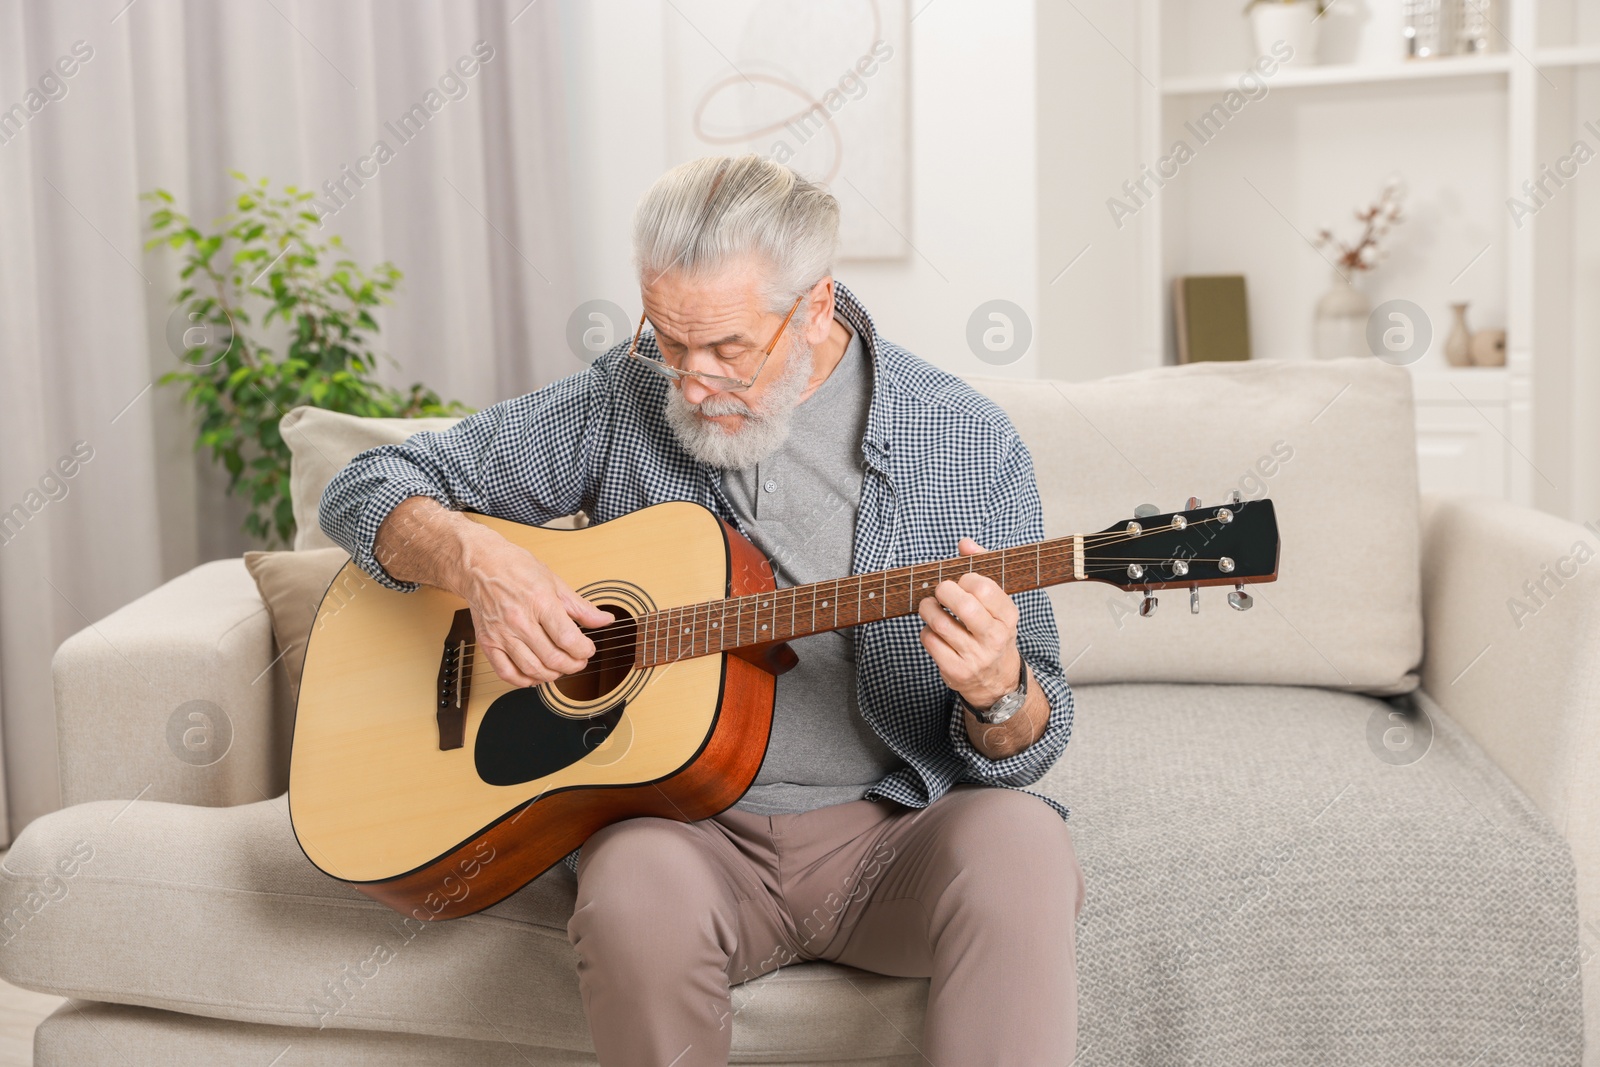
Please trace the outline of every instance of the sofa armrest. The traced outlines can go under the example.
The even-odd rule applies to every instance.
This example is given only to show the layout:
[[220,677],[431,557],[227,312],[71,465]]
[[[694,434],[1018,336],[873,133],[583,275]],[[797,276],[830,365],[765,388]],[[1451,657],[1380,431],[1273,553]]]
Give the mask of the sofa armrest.
[[[1575,859],[1583,944],[1589,952],[1600,951],[1600,531],[1486,496],[1423,495],[1421,556],[1425,641],[1422,686],[1536,804],[1569,843]],[[1600,976],[1585,966],[1586,1063],[1600,1063]]]
[[275,650],[269,617],[241,558],[203,564],[148,593],[65,640],[52,661],[63,804],[70,805],[99,799],[142,799],[210,806],[230,806],[274,797],[285,790],[292,717],[280,669],[273,669]]

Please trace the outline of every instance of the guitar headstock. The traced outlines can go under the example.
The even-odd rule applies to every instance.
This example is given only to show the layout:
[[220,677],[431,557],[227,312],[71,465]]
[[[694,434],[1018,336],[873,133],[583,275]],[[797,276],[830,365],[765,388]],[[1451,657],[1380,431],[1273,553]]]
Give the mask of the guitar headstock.
[[1273,502],[1269,499],[1245,501],[1236,499],[1218,506],[1204,507],[1192,497],[1186,510],[1159,514],[1148,506],[1138,509],[1136,516],[1083,538],[1084,578],[1146,593],[1139,614],[1149,616],[1157,603],[1152,590],[1187,586],[1191,591],[1191,611],[1197,612],[1199,586],[1234,586],[1227,601],[1238,610],[1247,610],[1253,602],[1243,585],[1276,580],[1280,544]]

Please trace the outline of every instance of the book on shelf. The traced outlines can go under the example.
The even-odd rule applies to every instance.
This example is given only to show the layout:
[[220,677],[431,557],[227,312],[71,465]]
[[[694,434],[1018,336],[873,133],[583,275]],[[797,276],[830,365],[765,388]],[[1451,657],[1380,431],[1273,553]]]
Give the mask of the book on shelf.
[[1248,360],[1251,354],[1246,285],[1243,275],[1193,275],[1176,277],[1173,282],[1173,306],[1178,362]]

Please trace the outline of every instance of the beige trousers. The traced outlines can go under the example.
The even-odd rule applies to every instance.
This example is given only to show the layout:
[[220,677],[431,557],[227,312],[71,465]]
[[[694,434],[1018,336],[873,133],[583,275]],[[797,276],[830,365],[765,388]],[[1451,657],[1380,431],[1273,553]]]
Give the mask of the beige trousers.
[[931,978],[926,1023],[916,1049],[933,1067],[1063,1067],[1074,1060],[1077,1018],[1074,925],[1083,900],[1083,880],[1067,826],[1056,812],[1036,797],[1003,788],[959,786],[924,810],[865,800],[771,818],[733,810],[693,824],[644,817],[613,824],[592,836],[582,850],[576,908],[567,930],[578,955],[582,997],[598,1058],[604,1067],[708,1067],[727,1064],[735,1007],[729,988],[790,963],[823,958],[881,974]]

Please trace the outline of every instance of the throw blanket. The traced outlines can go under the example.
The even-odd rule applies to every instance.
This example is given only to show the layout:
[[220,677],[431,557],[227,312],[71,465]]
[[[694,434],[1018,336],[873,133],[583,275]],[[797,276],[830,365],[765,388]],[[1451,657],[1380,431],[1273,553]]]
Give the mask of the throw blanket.
[[[1086,877],[1086,904],[1080,920],[1080,1067],[1205,1064],[1233,1067],[1345,1064],[1577,1067],[1582,1041],[1579,931],[1571,856],[1558,834],[1494,764],[1425,696],[1417,700],[1427,721],[1389,717],[1406,703],[1312,689],[1248,686],[1108,685],[1081,687],[1075,738],[1043,787],[1072,805],[1072,829]],[[1431,724],[1432,742],[1419,760],[1391,747],[1423,732]]]

